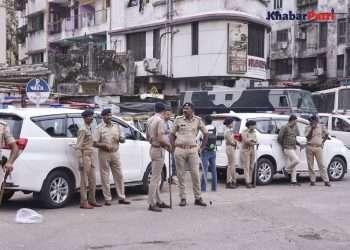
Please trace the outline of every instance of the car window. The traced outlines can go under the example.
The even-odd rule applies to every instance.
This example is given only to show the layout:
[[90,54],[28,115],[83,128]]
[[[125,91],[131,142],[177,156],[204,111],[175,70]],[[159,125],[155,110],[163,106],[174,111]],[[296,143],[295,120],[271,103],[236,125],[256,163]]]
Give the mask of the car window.
[[274,121],[276,128],[275,133],[278,134],[280,129],[282,129],[280,128],[288,123],[287,119],[283,120],[281,119],[277,119],[279,120],[274,120]]
[[256,120],[256,128],[260,133],[265,134],[275,134],[276,132],[276,125],[271,121],[273,120]]
[[350,127],[349,123],[342,119],[341,118],[333,117],[332,120],[332,130],[335,131],[350,132]]
[[33,119],[34,123],[40,127],[42,129],[49,135],[52,137],[66,137],[65,124],[65,117],[61,116],[63,117],[42,117],[38,119]]
[[[71,116],[67,118],[67,127],[66,131],[67,137],[71,138],[75,138],[78,136],[78,132],[80,128],[82,128],[84,125],[84,119],[81,117],[75,116]],[[94,120],[91,126],[92,126],[93,129],[97,127],[97,123],[95,119]]]
[[18,139],[20,136],[23,120],[19,117],[11,114],[0,114],[0,121],[2,121],[6,122],[9,128],[11,133],[15,139]]
[[114,120],[113,119],[112,123],[119,126],[120,132],[122,137],[124,137],[126,139],[136,139],[133,133],[133,131],[130,127],[125,124],[122,124],[121,122]]
[[329,117],[327,116],[320,116],[319,119],[320,119],[320,123],[327,128],[328,128],[328,123]]
[[[223,123],[225,119],[226,118],[220,117],[213,117],[213,121],[212,124],[216,129],[217,136],[220,137],[220,136],[223,137],[225,128],[225,125]],[[234,133],[239,133],[240,128],[241,124],[241,120],[237,118],[233,117],[234,121],[234,125],[233,130]]]
[[271,94],[269,97],[270,102],[274,107],[279,108],[287,107],[288,109],[289,105],[287,96],[283,95],[281,95]]

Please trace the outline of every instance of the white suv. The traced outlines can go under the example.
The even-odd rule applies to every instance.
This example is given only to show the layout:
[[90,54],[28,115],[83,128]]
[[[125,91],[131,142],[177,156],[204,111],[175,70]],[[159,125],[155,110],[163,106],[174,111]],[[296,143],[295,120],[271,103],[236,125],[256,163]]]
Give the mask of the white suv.
[[[218,139],[217,144],[218,146],[216,162],[219,169],[225,169],[227,166],[227,159],[225,151],[225,145],[223,137],[224,126],[223,123],[224,119],[229,116],[234,118],[235,123],[234,129],[236,134],[235,137],[238,141],[241,139],[240,134],[244,130],[247,120],[255,120],[257,125],[257,135],[259,144],[256,156],[257,162],[257,183],[263,185],[271,183],[273,176],[277,173],[282,173],[282,169],[286,166],[286,160],[278,141],[277,143],[278,132],[282,125],[286,124],[288,120],[288,116],[262,113],[229,113],[213,115],[213,125],[217,127]],[[328,173],[331,181],[341,180],[347,171],[347,167],[350,162],[350,150],[339,140],[332,138],[331,140],[327,140],[324,147],[324,158],[326,166],[328,166]],[[308,170],[306,158],[305,149],[300,151],[298,147],[297,152],[302,162],[297,167],[297,171],[299,175],[308,175]],[[306,119],[298,118],[297,125],[301,136],[296,139],[302,144],[306,143],[304,132],[308,122]],[[237,170],[240,174],[243,173],[242,164],[241,165],[239,150],[236,150],[236,160]],[[317,168],[317,164],[315,160],[315,168]]]
[[318,115],[320,119],[320,121],[328,130],[331,136],[340,140],[344,142],[344,144],[350,147],[350,115],[333,114],[319,113]]
[[[80,175],[78,169],[78,162],[75,155],[74,146],[76,142],[77,133],[83,122],[81,115],[82,110],[67,109],[59,108],[40,108],[38,109],[6,109],[0,111],[0,119],[7,122],[11,131],[16,139],[21,152],[14,165],[14,170],[8,180],[8,184],[6,188],[5,198],[9,200],[15,191],[22,191],[25,193],[31,193],[43,203],[45,207],[52,208],[58,208],[66,205],[73,192],[78,191],[80,182]],[[121,162],[126,186],[142,186],[143,192],[147,192],[149,180],[151,173],[149,151],[150,145],[142,133],[119,118],[113,116],[112,122],[119,125],[122,133],[126,139],[126,142],[120,146],[120,150]],[[96,174],[97,186],[100,187],[100,174],[96,148],[93,155],[93,162],[96,167]],[[101,121],[100,115],[96,112],[93,126],[97,126]],[[5,156],[9,156],[9,150],[5,148],[2,152]],[[166,180],[166,167],[164,166],[163,176],[162,180]],[[113,183],[112,176],[109,183]],[[0,178],[2,173],[0,169]]]

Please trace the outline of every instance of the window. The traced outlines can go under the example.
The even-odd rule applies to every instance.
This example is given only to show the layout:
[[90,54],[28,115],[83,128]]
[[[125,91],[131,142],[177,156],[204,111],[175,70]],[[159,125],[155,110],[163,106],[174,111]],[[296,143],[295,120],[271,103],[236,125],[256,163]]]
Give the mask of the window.
[[263,26],[254,24],[249,24],[248,29],[248,55],[253,56],[264,58],[264,49],[265,43],[264,45],[265,33],[265,29]]
[[36,14],[28,17],[28,32],[34,32],[39,31],[44,29],[44,13],[41,12],[41,13]]
[[349,132],[350,132],[350,127],[349,123],[344,120],[339,118],[333,117],[332,120],[332,130],[336,131]]
[[339,71],[343,71],[344,69],[344,55],[338,55],[337,58],[337,70]]
[[338,40],[337,38],[338,44],[342,44],[346,42],[346,19],[338,19],[337,28],[338,26],[337,30]]
[[31,55],[32,59],[32,64],[36,64],[43,63],[44,61],[44,56],[43,52],[39,53],[36,53]]
[[277,129],[276,130],[276,125],[270,120],[257,120],[256,123],[256,128],[260,133],[265,134],[275,134]]
[[349,99],[350,93],[350,89],[341,89],[343,90],[339,90],[339,96],[338,105],[338,109],[349,110],[350,110],[350,97]]
[[49,135],[52,137],[66,137],[65,128],[65,118],[64,116],[60,116],[58,117],[46,117],[34,118],[32,119],[35,123],[38,126],[42,129]]
[[269,100],[273,107],[278,108],[282,108],[289,107],[288,99],[287,96],[284,95],[272,94],[269,96]]
[[0,116],[0,120],[6,122],[9,128],[11,133],[15,139],[21,138],[20,137],[20,135],[23,121],[22,118],[19,117],[14,115],[6,114],[1,114]]
[[288,122],[288,120],[276,120],[274,121],[275,125],[275,129],[276,127],[275,133],[278,134],[282,126],[286,125]]
[[277,31],[277,41],[279,42],[283,42],[283,41],[287,42],[288,40],[288,29],[284,29],[286,30],[281,30]]
[[283,0],[274,0],[274,9],[281,9],[283,6]]
[[133,7],[138,5],[138,0],[129,0],[128,3],[127,7]]
[[305,73],[314,72],[314,70],[316,67],[316,58],[301,58],[303,59],[299,59],[299,69],[300,73]]
[[160,31],[161,30],[157,29],[153,31],[153,58],[161,59],[160,58],[160,53],[161,49],[160,42]]
[[215,101],[215,96],[217,95],[213,94],[209,94],[208,97],[210,101]]
[[226,102],[228,100],[233,100],[233,94],[225,94],[225,98]]
[[281,60],[277,60],[273,61],[273,63],[275,70],[275,74],[278,75],[287,74],[291,74],[292,72],[292,61],[289,59],[279,59]]
[[198,40],[199,33],[198,26],[198,22],[194,22],[196,23],[192,23],[191,28],[192,26],[192,37],[191,35],[192,39],[192,55],[198,55],[198,48],[199,38]]
[[327,46],[328,24],[327,22],[322,22],[321,24],[320,22],[319,38],[319,47],[321,48],[325,48]]
[[144,32],[139,32],[141,33],[128,34],[127,37],[127,50],[131,50],[133,52],[134,60],[137,61],[142,61],[146,56],[146,33]]
[[329,117],[327,116],[320,116],[319,119],[321,124],[326,128],[328,128],[328,123]]

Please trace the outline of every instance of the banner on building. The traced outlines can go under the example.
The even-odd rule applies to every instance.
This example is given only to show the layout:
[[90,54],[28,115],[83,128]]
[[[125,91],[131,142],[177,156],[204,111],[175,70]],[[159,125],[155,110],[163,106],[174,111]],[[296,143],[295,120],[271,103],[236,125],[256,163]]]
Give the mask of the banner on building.
[[244,23],[236,22],[230,22],[228,25],[228,49],[227,53],[228,57],[227,59],[228,69],[227,69],[229,74],[240,73],[247,73],[247,62],[248,40],[248,24]]

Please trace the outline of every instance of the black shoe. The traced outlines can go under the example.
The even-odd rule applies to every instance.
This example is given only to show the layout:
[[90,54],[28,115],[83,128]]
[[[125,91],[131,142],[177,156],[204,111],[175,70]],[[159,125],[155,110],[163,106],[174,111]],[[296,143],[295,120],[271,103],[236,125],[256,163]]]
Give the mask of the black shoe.
[[330,182],[325,182],[324,185],[328,187],[332,187],[331,186]]
[[194,204],[200,206],[206,207],[208,205],[201,199],[203,198],[198,198],[200,199],[196,199]]
[[310,182],[310,186],[315,186],[315,182]]
[[246,184],[246,188],[251,189],[249,188],[253,188],[253,185],[251,184]]
[[293,186],[301,186],[301,184],[297,182],[291,182],[290,184]]
[[155,204],[160,208],[162,208],[166,209],[171,208],[170,206],[163,202]]
[[120,204],[129,205],[131,202],[125,199],[122,199],[117,202]]
[[180,204],[179,202],[179,206],[182,206],[183,207],[187,205],[186,199],[181,199]]
[[111,201],[107,200],[106,202],[105,200],[105,206],[111,206],[112,205]]
[[158,212],[162,212],[162,209],[160,208],[156,205],[149,205],[148,211],[149,209],[149,211]]

